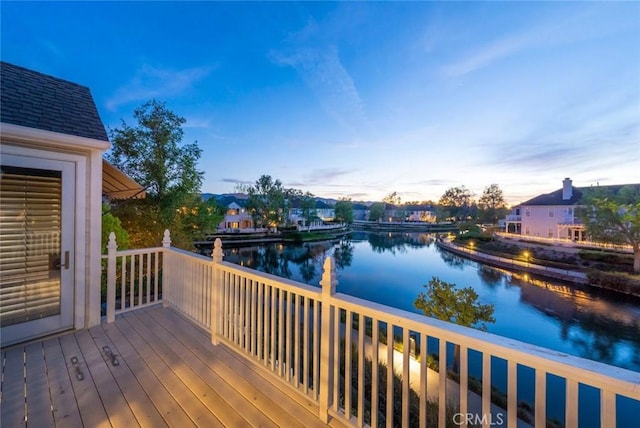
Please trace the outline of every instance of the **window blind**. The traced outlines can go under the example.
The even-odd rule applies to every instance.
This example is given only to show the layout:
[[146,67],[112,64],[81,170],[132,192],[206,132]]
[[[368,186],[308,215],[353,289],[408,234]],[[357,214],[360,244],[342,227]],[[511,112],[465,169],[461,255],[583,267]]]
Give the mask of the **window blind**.
[[61,294],[59,265],[61,249],[61,199],[62,193],[61,172],[2,166],[0,176],[0,325],[6,326],[59,314]]

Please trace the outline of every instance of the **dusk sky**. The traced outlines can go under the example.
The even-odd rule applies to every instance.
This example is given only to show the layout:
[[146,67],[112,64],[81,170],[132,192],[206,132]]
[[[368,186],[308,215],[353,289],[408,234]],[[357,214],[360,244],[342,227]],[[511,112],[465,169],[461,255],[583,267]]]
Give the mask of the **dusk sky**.
[[346,3],[88,2],[1,2],[1,60],[89,86],[106,127],[117,128],[122,118],[132,126],[132,110],[152,98],[167,102],[169,108],[186,119],[184,143],[196,141],[203,150],[200,167],[206,172],[202,192],[232,193],[238,183],[251,183],[264,173],[279,179],[286,185],[324,197],[349,197],[355,200],[377,200],[396,190],[404,201],[438,199],[448,187],[464,185],[480,196],[484,187],[497,182],[511,204],[560,188],[563,177],[571,177],[575,186],[636,183],[640,181],[640,3],[586,2],[504,2]]

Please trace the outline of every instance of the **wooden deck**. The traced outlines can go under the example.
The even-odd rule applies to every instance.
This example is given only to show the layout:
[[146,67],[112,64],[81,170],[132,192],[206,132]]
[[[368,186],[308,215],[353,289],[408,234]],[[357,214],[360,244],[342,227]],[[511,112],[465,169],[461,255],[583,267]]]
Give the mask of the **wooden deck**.
[[[221,345],[211,346],[209,335],[171,309],[156,306],[119,315],[114,322],[29,344],[2,349],[2,374],[0,402],[2,428],[26,426],[32,427],[77,426],[98,427],[104,426],[123,427],[197,426],[216,427],[272,426],[303,427],[325,426],[317,418],[317,405],[284,384],[272,382],[263,368]],[[105,345],[116,355],[117,366],[105,354]],[[76,356],[77,364],[71,362]]]

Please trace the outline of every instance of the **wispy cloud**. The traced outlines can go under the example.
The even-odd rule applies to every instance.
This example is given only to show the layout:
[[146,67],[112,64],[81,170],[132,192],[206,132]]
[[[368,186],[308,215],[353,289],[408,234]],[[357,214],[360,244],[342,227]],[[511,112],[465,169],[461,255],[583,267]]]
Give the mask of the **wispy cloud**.
[[240,185],[248,185],[253,184],[253,182],[245,180],[234,178],[222,178],[219,182],[235,184]]
[[339,50],[336,45],[323,42],[313,42],[317,34],[322,33],[316,21],[311,20],[300,32],[290,34],[286,41],[289,46],[278,50],[272,50],[269,54],[269,59],[275,64],[281,66],[288,66],[294,68],[317,98],[326,112],[343,126],[356,133],[364,127],[368,127],[363,107],[363,103],[354,81],[340,59]]
[[45,49],[45,50],[57,58],[61,58],[64,56],[61,48],[50,40],[46,39],[45,39],[40,42]]
[[337,178],[356,172],[352,169],[332,168],[323,168],[314,170],[305,177],[307,184],[314,184],[321,183],[325,184],[330,182]]
[[503,38],[483,47],[479,50],[474,52],[470,55],[444,67],[444,73],[450,77],[459,77],[470,73],[487,66],[492,63],[508,56],[528,46],[532,42],[532,37],[527,34],[520,34]]
[[132,80],[115,91],[114,95],[106,101],[106,107],[110,110],[114,110],[121,105],[155,98],[168,97],[178,95],[191,88],[195,83],[204,78],[212,72],[215,67],[209,66],[198,67],[181,70],[177,70],[155,67],[145,63],[136,73]]
[[211,123],[211,119],[205,118],[189,117],[185,117],[186,123],[182,126],[185,128],[207,128],[209,127]]
[[597,29],[593,34],[585,29],[584,21],[597,15],[597,11],[586,8],[577,13],[571,13],[559,11],[557,15],[538,21],[533,21],[529,23],[524,22],[517,31],[499,37],[478,46],[469,45],[471,49],[466,55],[443,67],[444,74],[449,77],[460,77],[491,65],[496,62],[529,49],[567,44],[586,39],[598,34]]

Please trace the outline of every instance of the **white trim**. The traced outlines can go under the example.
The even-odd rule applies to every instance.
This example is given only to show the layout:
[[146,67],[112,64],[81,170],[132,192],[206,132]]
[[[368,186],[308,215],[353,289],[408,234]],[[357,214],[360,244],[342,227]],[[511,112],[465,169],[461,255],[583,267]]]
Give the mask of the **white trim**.
[[110,142],[82,137],[16,125],[0,122],[0,137],[14,140],[17,142],[26,143],[32,145],[37,144],[38,147],[57,148],[92,150],[105,151],[110,148]]
[[[88,220],[87,249],[89,254],[95,255],[88,260],[87,273],[87,280],[88,288],[85,311],[87,315],[85,321],[85,327],[89,328],[95,325],[99,325],[101,320],[100,296],[101,290],[101,276],[102,272],[101,261],[101,245],[102,235],[101,231],[102,213],[102,154],[96,151],[91,154],[89,161],[91,166],[90,169],[91,175],[87,177],[88,181],[90,204],[89,202]],[[99,227],[91,227],[92,224]],[[96,284],[94,279],[98,279]]]
[[100,302],[101,254],[100,250],[101,232],[101,188],[102,164],[101,157],[102,153],[99,149],[85,147],[86,152],[80,153],[76,147],[73,153],[57,150],[53,146],[38,148],[35,142],[29,147],[12,144],[13,140],[9,141],[5,140],[6,136],[3,132],[0,150],[1,155],[17,155],[23,157],[74,162],[76,166],[75,187],[75,225],[74,257],[75,273],[74,318],[74,329],[82,328],[100,324]]

